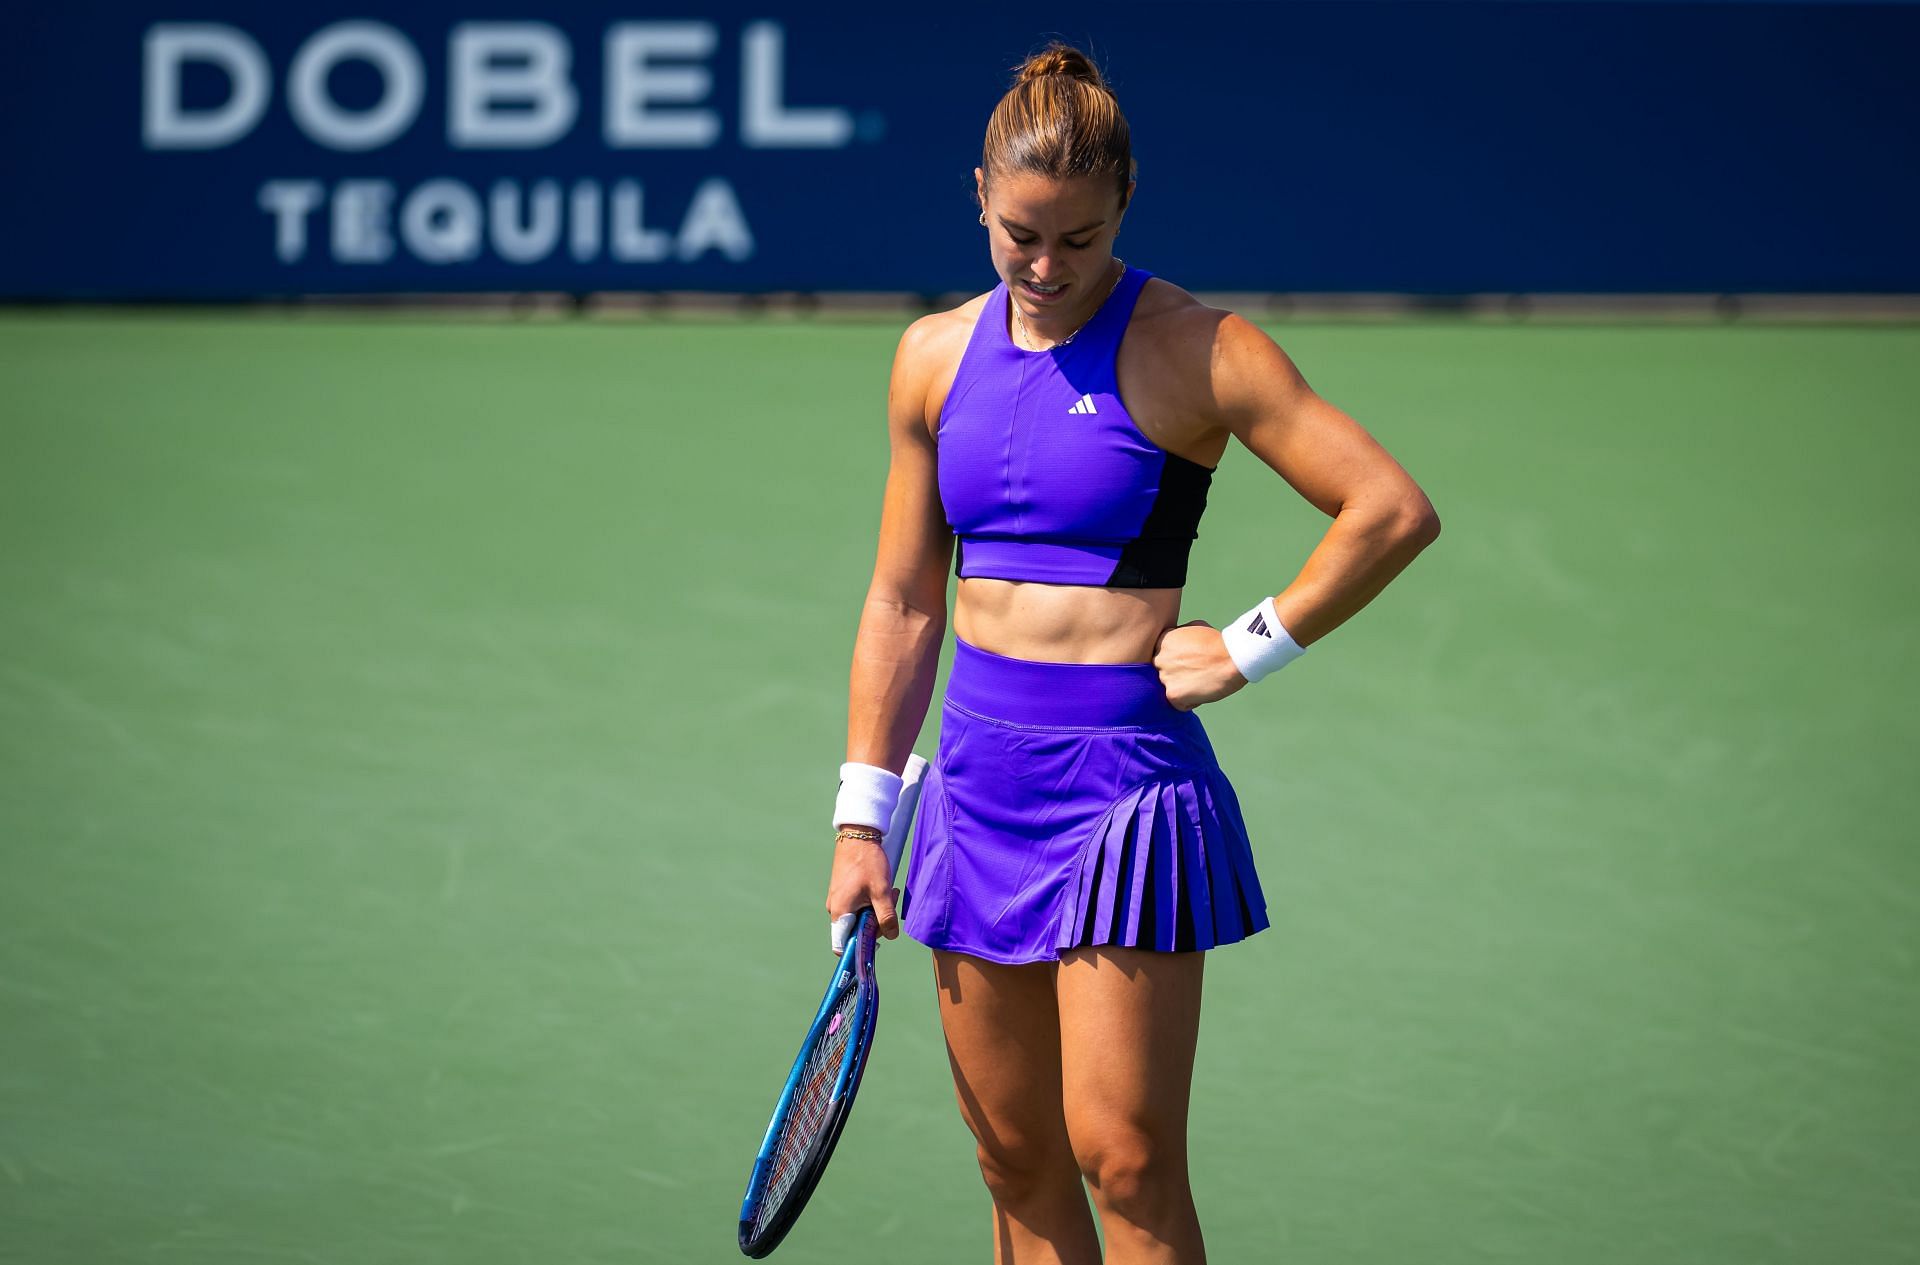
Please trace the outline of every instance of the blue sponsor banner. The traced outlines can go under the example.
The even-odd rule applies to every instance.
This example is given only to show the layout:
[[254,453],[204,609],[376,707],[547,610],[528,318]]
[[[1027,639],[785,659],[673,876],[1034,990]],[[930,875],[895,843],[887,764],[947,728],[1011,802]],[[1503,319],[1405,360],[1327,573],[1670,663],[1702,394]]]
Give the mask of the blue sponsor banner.
[[289,293],[497,290],[967,290],[992,281],[970,194],[983,126],[1014,64],[1051,34],[1088,46],[1109,71],[1133,127],[1141,181],[1121,253],[1191,288],[1311,291],[1920,291],[1919,7],[1906,4],[1359,2],[897,6],[519,5],[428,0],[380,9],[194,3],[74,3],[10,15],[0,105],[9,195],[0,206],[0,294],[12,296],[236,298]]

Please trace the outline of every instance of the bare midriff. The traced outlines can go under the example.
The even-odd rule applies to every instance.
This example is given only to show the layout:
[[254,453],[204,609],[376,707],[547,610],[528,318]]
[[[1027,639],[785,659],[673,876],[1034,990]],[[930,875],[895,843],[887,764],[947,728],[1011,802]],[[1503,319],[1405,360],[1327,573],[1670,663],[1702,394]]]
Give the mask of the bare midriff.
[[954,635],[977,648],[1008,657],[1049,662],[1082,663],[1150,663],[1162,632],[1178,623],[1181,589],[1110,588],[977,578],[959,579],[954,614]]

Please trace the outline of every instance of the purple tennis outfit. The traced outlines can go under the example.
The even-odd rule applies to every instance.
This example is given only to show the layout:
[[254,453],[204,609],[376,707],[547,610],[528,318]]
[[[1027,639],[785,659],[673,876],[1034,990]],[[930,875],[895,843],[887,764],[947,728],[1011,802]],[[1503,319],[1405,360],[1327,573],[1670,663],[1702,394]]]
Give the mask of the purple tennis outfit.
[[[1064,664],[1008,658],[959,641],[943,704],[939,744],[915,826],[904,930],[927,945],[1009,964],[1055,960],[1070,947],[1116,945],[1166,951],[1205,950],[1242,939],[1269,925],[1242,814],[1197,716],[1170,705],[1152,664]],[[987,299],[943,408],[937,430],[940,500],[957,539],[958,574],[1045,583],[1143,588],[1181,586],[1212,471],[1155,446],[1133,423],[1116,389],[1114,359],[1148,272],[1130,267],[1100,308],[1068,344],[1039,352],[1024,351],[1008,337],[1008,290],[1003,282]]]
[[1139,295],[1151,273],[1130,266],[1102,306],[1066,345],[1033,353],[1014,345],[1008,332],[1010,294],[1004,281],[988,297],[944,404],[937,432],[940,496],[956,542],[957,575],[1078,585],[1181,588],[1213,471],[1156,446],[1135,426],[1118,394],[1114,358]]

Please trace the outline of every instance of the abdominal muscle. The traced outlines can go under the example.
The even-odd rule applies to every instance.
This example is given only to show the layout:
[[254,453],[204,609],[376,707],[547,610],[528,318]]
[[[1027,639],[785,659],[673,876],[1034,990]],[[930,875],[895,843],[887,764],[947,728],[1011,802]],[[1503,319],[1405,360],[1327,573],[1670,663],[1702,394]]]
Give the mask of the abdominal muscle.
[[959,580],[953,621],[956,637],[982,650],[1009,657],[1047,662],[1084,663],[1150,663],[1162,632],[1178,623],[1181,589],[1130,589],[1050,584],[982,578]]

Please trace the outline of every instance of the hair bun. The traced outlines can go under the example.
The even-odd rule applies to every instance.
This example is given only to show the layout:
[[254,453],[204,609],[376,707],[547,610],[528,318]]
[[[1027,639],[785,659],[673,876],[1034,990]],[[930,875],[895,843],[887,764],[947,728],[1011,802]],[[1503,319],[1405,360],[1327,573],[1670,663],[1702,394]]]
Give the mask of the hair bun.
[[1085,53],[1071,45],[1055,40],[1042,50],[1029,56],[1019,68],[1014,82],[1018,84],[1043,77],[1059,75],[1079,80],[1111,94],[1111,90],[1100,71]]
[[981,168],[988,182],[1004,174],[1027,173],[1055,180],[1084,176],[1110,182],[1123,210],[1129,197],[1135,172],[1128,125],[1106,80],[1085,52],[1056,39],[1018,65],[1016,79],[1001,98],[989,120],[982,147]]

